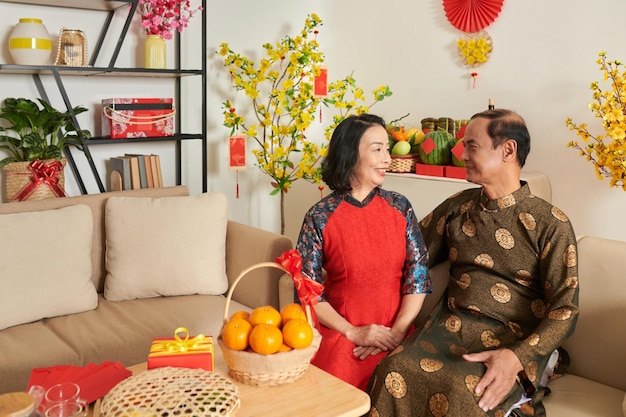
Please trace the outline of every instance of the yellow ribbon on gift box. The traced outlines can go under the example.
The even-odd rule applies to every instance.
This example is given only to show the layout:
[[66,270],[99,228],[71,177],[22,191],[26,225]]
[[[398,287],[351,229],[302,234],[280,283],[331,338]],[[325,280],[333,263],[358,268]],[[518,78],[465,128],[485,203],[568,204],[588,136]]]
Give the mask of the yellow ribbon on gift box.
[[[150,349],[149,357],[163,356],[183,354],[209,353],[213,354],[213,343],[211,338],[207,338],[204,334],[200,334],[190,339],[188,328],[180,327],[174,331],[174,340],[162,340],[154,341]],[[180,333],[184,334],[184,339],[179,336]]]

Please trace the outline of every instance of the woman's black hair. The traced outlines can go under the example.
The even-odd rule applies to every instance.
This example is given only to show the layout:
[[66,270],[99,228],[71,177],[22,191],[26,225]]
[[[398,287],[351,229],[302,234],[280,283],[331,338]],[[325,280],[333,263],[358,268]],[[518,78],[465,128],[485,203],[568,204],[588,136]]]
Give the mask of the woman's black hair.
[[322,163],[322,179],[330,189],[342,193],[350,192],[353,188],[350,184],[350,180],[354,174],[355,168],[359,160],[359,145],[362,137],[366,130],[375,125],[379,125],[385,128],[385,122],[380,116],[364,113],[363,114],[350,116],[343,120],[335,129],[330,140],[327,155]]
[[524,167],[526,159],[530,151],[530,135],[523,118],[513,111],[505,109],[490,109],[474,115],[470,119],[481,118],[488,119],[487,132],[492,140],[492,144],[494,149],[506,140],[514,140],[517,144],[517,160],[520,168]]

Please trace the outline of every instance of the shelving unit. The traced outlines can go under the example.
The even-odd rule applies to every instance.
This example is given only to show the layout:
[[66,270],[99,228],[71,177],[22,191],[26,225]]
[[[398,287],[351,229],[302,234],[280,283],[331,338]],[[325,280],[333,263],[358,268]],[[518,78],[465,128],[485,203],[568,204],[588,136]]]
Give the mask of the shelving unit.
[[[102,177],[98,171],[91,154],[90,146],[129,143],[174,142],[176,147],[176,184],[182,184],[182,140],[200,140],[202,145],[202,191],[207,192],[207,124],[206,117],[202,117],[201,133],[187,133],[181,131],[181,116],[184,111],[181,100],[181,78],[186,77],[201,77],[202,92],[201,99],[202,115],[206,115],[206,59],[202,59],[201,69],[181,69],[181,41],[179,33],[175,38],[176,45],[175,68],[161,70],[138,68],[117,68],[116,62],[138,5],[139,0],[0,0],[0,3],[15,3],[34,6],[44,6],[101,11],[107,13],[100,35],[92,51],[89,66],[79,67],[55,66],[51,65],[35,66],[0,64],[0,74],[16,74],[31,75],[42,99],[49,101],[47,92],[41,79],[42,76],[52,76],[67,109],[71,112],[73,107],[64,82],[69,77],[83,76],[96,77],[146,77],[162,79],[171,79],[174,84],[174,102],[177,109],[175,123],[176,130],[173,136],[120,139],[111,139],[102,137],[80,138],[80,142],[91,171],[101,193],[106,191]],[[107,67],[94,67],[105,41],[112,36],[118,36]],[[65,154],[82,194],[87,194],[87,189],[70,150],[66,149]],[[129,8],[120,34],[110,35],[111,24],[116,12],[124,12],[121,8]],[[206,58],[206,0],[202,0],[201,20],[202,28],[201,51]],[[76,116],[72,115],[74,123],[79,126]]]

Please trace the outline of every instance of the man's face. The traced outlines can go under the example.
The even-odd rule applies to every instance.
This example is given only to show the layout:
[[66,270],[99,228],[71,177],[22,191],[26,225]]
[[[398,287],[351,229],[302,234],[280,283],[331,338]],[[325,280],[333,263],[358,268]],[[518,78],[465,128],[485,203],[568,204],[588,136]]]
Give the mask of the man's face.
[[490,184],[497,180],[500,173],[504,166],[503,147],[503,143],[494,149],[492,140],[488,135],[487,130],[487,126],[490,120],[483,118],[476,118],[470,122],[466,129],[464,140],[465,149],[462,155],[462,159],[466,167],[466,177],[467,181],[481,185]]

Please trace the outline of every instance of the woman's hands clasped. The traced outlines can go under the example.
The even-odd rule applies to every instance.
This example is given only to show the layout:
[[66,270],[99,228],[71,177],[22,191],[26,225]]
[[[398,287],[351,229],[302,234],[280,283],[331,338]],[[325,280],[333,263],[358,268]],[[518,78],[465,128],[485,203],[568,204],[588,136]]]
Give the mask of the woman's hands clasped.
[[353,349],[353,355],[362,360],[366,359],[368,356],[377,354],[384,351],[390,351],[394,349],[400,344],[404,337],[400,332],[396,331],[389,327],[376,324],[370,324],[368,325],[351,327],[345,334],[346,338],[357,346]]

